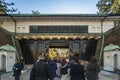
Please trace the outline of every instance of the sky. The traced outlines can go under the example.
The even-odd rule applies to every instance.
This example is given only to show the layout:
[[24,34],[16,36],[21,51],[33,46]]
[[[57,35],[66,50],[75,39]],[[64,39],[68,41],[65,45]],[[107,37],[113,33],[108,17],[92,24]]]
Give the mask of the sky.
[[96,14],[98,10],[96,6],[96,5],[98,2],[98,0],[4,0],[8,2],[12,2],[16,5],[12,6],[13,7],[16,9],[16,7],[18,11],[16,11],[24,14],[25,12],[25,14],[28,13],[32,13],[32,10],[35,11],[37,10],[38,11],[42,14]]

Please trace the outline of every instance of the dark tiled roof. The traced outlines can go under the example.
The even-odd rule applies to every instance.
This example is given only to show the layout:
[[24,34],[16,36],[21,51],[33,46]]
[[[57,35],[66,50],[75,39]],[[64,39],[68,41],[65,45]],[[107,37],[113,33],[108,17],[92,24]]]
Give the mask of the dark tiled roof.
[[50,17],[48,16],[53,17],[104,17],[108,15],[104,14],[7,14],[9,15],[4,14],[0,14],[0,16],[6,16],[10,15],[14,17]]
[[0,14],[0,16],[7,16],[20,17],[100,17],[113,16],[120,16],[120,14]]

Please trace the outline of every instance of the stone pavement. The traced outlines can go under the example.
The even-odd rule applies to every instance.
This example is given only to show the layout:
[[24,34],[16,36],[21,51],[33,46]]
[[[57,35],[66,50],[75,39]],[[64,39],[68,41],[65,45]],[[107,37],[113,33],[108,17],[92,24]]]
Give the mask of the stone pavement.
[[[105,71],[101,71],[99,75],[99,77],[100,79],[98,80],[118,80],[118,74],[110,73]],[[120,80],[120,79],[119,78],[119,80]]]
[[[25,65],[25,69],[22,73],[20,80],[29,80],[30,71],[32,66],[30,65]],[[12,76],[13,72],[12,72],[10,73],[9,73],[1,75],[1,76],[0,80],[14,80],[14,77]]]
[[[118,75],[116,74],[110,73],[103,71],[101,71],[100,75],[99,73],[99,77],[100,79],[98,80],[118,80]],[[32,66],[33,65],[27,65],[26,64],[25,69],[21,76],[21,80],[29,80],[30,71]],[[12,72],[10,73],[4,74],[2,75],[0,80],[14,80],[14,77],[12,77]]]

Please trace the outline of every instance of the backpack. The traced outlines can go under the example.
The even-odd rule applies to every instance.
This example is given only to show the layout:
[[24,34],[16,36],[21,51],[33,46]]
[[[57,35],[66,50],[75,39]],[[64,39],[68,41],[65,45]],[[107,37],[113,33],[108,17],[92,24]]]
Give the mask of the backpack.
[[66,66],[63,68],[61,68],[61,73],[65,75],[66,74],[68,74],[68,68],[70,67]]

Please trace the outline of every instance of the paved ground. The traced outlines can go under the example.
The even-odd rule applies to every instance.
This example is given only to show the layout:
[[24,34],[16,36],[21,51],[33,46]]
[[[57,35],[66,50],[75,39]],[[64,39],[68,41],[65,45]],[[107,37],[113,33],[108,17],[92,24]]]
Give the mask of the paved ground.
[[[25,69],[22,73],[21,78],[20,80],[29,80],[30,71],[32,66],[31,65],[27,65],[26,64]],[[10,73],[9,73],[1,75],[1,79],[0,80],[14,80],[14,77],[12,76],[13,72],[12,72]]]
[[120,80],[120,79],[118,79],[118,74],[108,73],[110,72],[101,71],[100,75],[99,73],[99,77],[100,79],[99,80]]
[[[118,75],[116,74],[110,73],[103,71],[101,71],[100,75],[99,73],[99,77],[100,79],[98,80],[118,80]],[[21,80],[29,80],[29,76],[30,72],[32,66],[31,65],[27,65],[26,67],[25,65],[25,69],[21,76]],[[12,73],[8,73],[3,75],[2,75],[0,79],[1,80],[14,80],[14,77],[10,76],[12,75]],[[119,80],[120,80],[120,79],[119,78]]]

